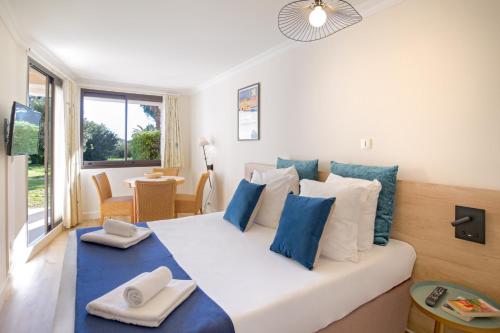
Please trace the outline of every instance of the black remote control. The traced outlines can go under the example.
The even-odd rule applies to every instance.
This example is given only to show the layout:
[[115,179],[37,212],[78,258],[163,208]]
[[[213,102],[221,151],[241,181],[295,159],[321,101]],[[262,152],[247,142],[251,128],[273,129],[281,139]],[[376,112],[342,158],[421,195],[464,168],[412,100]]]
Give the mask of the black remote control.
[[425,302],[428,306],[433,307],[437,304],[440,299],[447,291],[447,289],[443,287],[437,286],[428,296],[425,301]]

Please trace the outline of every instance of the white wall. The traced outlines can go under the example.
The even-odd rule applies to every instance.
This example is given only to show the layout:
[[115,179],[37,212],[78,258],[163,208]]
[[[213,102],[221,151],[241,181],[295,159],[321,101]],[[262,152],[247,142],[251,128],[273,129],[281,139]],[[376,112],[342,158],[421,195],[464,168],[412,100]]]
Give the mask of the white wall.
[[[109,178],[114,196],[119,196],[132,195],[132,190],[128,188],[124,181],[129,178],[143,176],[144,173],[151,172],[152,167],[137,167],[133,168],[118,168],[96,169],[85,169],[81,171],[80,179],[81,181],[81,202],[82,220],[97,219],[99,210],[97,193],[91,177],[95,174],[102,172],[106,172]],[[178,187],[178,193],[189,193],[193,191],[193,184],[192,182],[190,158],[191,154],[190,115],[189,98],[185,96],[179,96],[179,108],[183,151],[184,157],[184,165],[181,171],[180,175],[186,178],[186,182]]]
[[[320,168],[327,170],[329,160],[377,165],[400,165],[400,179],[485,188],[500,189],[500,108],[500,41],[500,0],[485,0],[480,3],[462,0],[407,0],[401,4],[369,17],[362,22],[322,41],[303,44],[261,61],[228,77],[192,96],[192,135],[195,139],[201,134],[211,136],[215,142],[216,156],[215,168],[218,180],[217,207],[224,208],[242,174],[245,161],[273,163],[279,154],[301,159],[320,158]],[[261,140],[256,142],[238,142],[236,138],[237,109],[236,104],[237,89],[261,81]],[[360,138],[373,138],[373,149],[369,151],[360,150]],[[194,163],[199,157],[198,148],[193,144],[193,171],[200,172],[203,165]]]
[[[8,270],[8,252],[9,240],[13,239],[14,231],[18,230],[19,219],[26,215],[26,206],[19,208],[18,203],[26,200],[26,180],[22,178],[26,176],[25,158],[21,157],[11,158],[6,156],[5,148],[3,142],[4,138],[3,131],[3,120],[10,117],[11,107],[14,100],[22,103],[26,103],[27,58],[23,49],[17,45],[2,21],[0,20],[0,113],[1,130],[0,155],[0,294],[5,284]],[[13,187],[15,181],[20,181]]]

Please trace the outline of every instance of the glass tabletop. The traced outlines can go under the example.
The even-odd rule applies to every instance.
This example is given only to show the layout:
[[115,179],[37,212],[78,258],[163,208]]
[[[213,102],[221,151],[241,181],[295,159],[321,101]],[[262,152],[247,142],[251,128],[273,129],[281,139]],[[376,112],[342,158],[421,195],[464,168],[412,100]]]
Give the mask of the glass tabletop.
[[[484,329],[500,329],[500,317],[490,318],[474,318],[471,322],[464,321],[449,314],[441,310],[441,306],[449,299],[457,298],[459,296],[467,298],[480,298],[491,304],[491,305],[499,309],[499,305],[491,299],[473,290],[461,286],[446,282],[438,281],[422,281],[414,284],[411,288],[411,295],[414,301],[422,308],[428,311],[438,317],[461,326],[466,327]],[[441,286],[447,288],[447,292],[433,308],[425,304],[425,299],[437,286]]]

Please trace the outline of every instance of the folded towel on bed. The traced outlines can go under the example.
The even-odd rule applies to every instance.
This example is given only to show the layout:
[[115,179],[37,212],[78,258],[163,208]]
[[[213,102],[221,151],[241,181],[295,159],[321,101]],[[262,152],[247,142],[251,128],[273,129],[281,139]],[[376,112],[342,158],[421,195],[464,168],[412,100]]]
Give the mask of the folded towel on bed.
[[136,233],[131,237],[125,237],[109,234],[103,229],[101,229],[81,235],[80,238],[82,241],[95,243],[108,246],[125,249],[130,247],[140,242],[150,236],[152,232],[149,228],[137,227]]
[[150,327],[158,327],[172,311],[191,295],[196,288],[196,283],[191,280],[180,280],[172,279],[170,283],[141,307],[130,307],[125,300],[123,296],[124,291],[127,286],[131,285],[148,273],[143,273],[135,278],[87,304],[86,309],[88,313],[107,319],[135,325]]
[[121,221],[114,220],[110,219],[106,219],[103,225],[103,229],[107,232],[106,233],[124,237],[132,237],[137,231],[137,227],[133,224]]
[[141,307],[162,290],[172,279],[172,273],[167,267],[162,266],[149,273],[146,273],[129,284],[124,290],[123,296],[130,307]]

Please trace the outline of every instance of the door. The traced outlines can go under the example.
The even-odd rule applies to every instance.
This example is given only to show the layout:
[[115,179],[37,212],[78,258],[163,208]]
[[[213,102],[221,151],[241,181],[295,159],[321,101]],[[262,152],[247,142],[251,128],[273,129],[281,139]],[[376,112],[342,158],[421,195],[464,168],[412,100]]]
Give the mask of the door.
[[54,216],[54,181],[53,177],[54,143],[54,111],[56,91],[56,78],[53,76],[41,66],[30,59],[28,70],[28,105],[35,110],[42,114],[42,123],[38,145],[38,153],[28,157],[28,203],[27,236],[28,244],[32,243],[45,235],[59,223],[61,219]]

